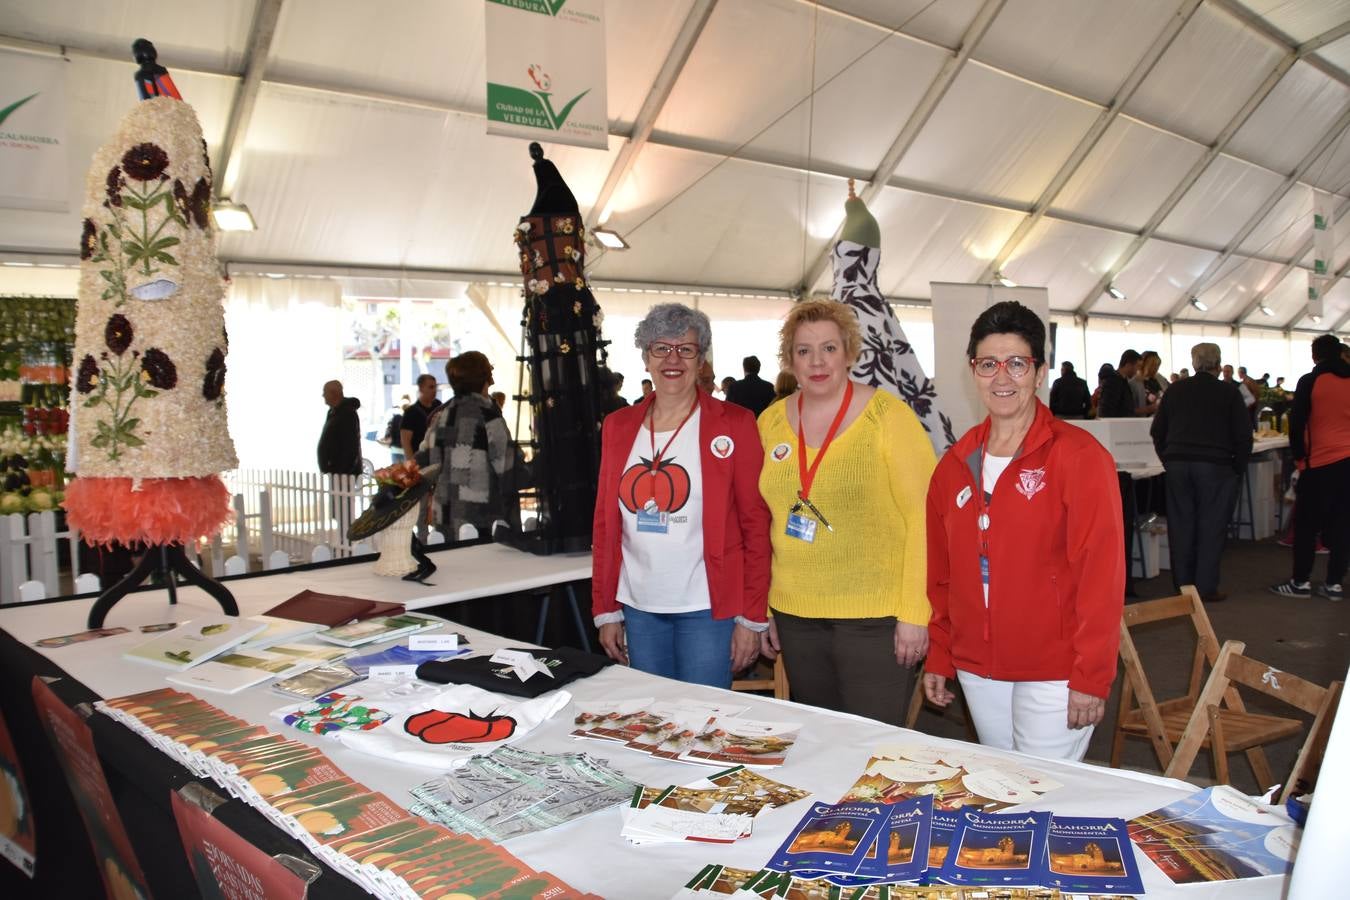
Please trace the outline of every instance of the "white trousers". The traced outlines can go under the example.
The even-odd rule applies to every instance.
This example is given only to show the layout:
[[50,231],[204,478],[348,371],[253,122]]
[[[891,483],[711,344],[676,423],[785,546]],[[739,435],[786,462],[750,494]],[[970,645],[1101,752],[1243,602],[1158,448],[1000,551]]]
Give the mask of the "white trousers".
[[1085,755],[1094,726],[1071,730],[1067,724],[1068,681],[1015,682],[994,680],[958,670],[958,677],[968,710],[983,745],[1022,752],[1045,758],[1081,761]]

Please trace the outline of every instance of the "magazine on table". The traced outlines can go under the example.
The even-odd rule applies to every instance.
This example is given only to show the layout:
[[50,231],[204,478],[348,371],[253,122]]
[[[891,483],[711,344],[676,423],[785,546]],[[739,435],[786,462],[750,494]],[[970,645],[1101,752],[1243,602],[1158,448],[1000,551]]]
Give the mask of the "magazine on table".
[[123,658],[178,671],[186,670],[222,653],[265,629],[265,624],[230,616],[221,615],[198,618],[182,624],[178,627],[124,653]]
[[769,722],[730,717],[717,717],[694,738],[689,748],[680,755],[681,760],[715,765],[740,764],[755,767],[775,767],[783,764],[790,749],[797,740],[802,724],[795,722]]
[[327,665],[321,665],[309,670],[278,681],[272,685],[273,690],[289,697],[304,699],[313,699],[361,680],[362,676],[343,663],[335,663]]
[[1117,818],[1069,817],[1054,815],[1051,819],[1048,835],[1045,884],[1066,891],[1108,894],[1144,894],[1142,881],[1124,820]]
[[244,648],[266,649],[274,644],[287,643],[307,636],[324,629],[323,625],[314,623],[294,621],[289,619],[265,615],[249,616],[248,621],[265,624],[265,630],[241,643]]
[[884,828],[878,834],[871,849],[866,853],[855,874],[864,879],[874,879],[890,883],[914,881],[922,877],[928,866],[933,808],[932,797],[920,797],[887,806],[889,817]]
[[885,804],[842,803],[838,804],[814,804],[771,857],[766,867],[785,872],[814,873],[806,877],[833,873],[849,875],[857,872],[868,852],[874,847],[877,838],[886,828],[890,811]]
[[316,638],[346,647],[355,647],[439,627],[447,624],[442,620],[413,613],[405,613],[397,616],[377,617],[327,629],[316,633]]
[[957,816],[958,822],[938,877],[949,884],[977,886],[1037,886],[1045,883],[1045,858],[1050,812],[988,813],[964,809]]
[[624,733],[624,727],[648,708],[655,700],[651,697],[639,697],[615,701],[588,702],[584,708],[579,708],[574,718],[571,737],[613,741],[620,740],[626,741],[633,735]]
[[1127,822],[1131,841],[1176,885],[1281,875],[1289,871],[1299,843],[1299,828],[1277,807],[1267,806],[1228,786],[1218,784]]
[[268,680],[289,677],[319,665],[320,660],[256,650],[231,650],[188,670],[169,675],[168,680],[179,685],[222,693],[233,694]]
[[850,801],[891,803],[918,796],[932,796],[935,810],[954,811],[968,808],[991,812],[1017,805],[1034,803],[1044,794],[1063,786],[1043,773],[1025,767],[1014,761],[985,755],[963,748],[950,748],[916,744],[892,744],[874,748],[864,772],[841,799]]

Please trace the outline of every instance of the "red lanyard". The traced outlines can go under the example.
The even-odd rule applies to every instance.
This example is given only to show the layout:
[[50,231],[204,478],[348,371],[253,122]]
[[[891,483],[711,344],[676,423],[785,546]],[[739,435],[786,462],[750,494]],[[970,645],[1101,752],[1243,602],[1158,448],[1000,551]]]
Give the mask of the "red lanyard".
[[656,451],[654,422],[655,412],[655,404],[654,400],[648,421],[652,453],[649,470],[652,478],[655,479],[660,461],[665,455],[677,437],[680,431],[689,420],[698,407],[699,398],[696,391],[693,403],[688,411],[659,453]]
[[[988,528],[990,521],[983,486],[986,451],[985,443],[980,445],[979,468],[976,481],[977,507],[977,535],[980,546],[980,555],[987,559],[989,555]],[[991,485],[990,495],[994,486]]]
[[798,464],[800,483],[799,498],[807,501],[817,471],[840,427],[849,407],[853,394],[853,382],[847,379],[843,399],[814,461],[808,469],[806,462],[807,451],[802,420],[803,397],[799,392],[797,405],[799,421],[797,431],[798,443]]

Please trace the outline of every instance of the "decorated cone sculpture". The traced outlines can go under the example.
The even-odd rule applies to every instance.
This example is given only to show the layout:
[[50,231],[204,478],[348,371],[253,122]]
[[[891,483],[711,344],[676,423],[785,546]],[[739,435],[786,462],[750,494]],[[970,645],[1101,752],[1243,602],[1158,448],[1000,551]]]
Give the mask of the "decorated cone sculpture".
[[166,95],[139,102],[124,118],[115,137],[95,154],[88,178],[80,247],[81,273],[72,376],[74,461],[79,475],[68,487],[65,503],[70,522],[90,543],[186,544],[217,531],[230,514],[229,495],[218,474],[238,465],[228,430],[224,388],[227,343],[222,304],[224,287],[215,255],[210,213],[212,177],[199,123],[190,105]]
[[856,380],[891,392],[910,406],[923,424],[939,456],[956,441],[950,418],[944,414],[934,384],[925,374],[893,311],[878,287],[877,275],[880,259],[880,234],[877,222],[854,192],[853,182],[850,178],[844,227],[832,253],[833,278],[832,298],[854,308],[863,336],[862,352],[851,373]]
[[584,228],[576,200],[553,163],[544,158],[540,144],[530,144],[537,190],[532,210],[516,225],[515,240],[525,287],[523,356],[529,367],[531,407],[537,452],[531,464],[537,491],[539,528],[526,538],[517,537],[523,548],[542,553],[589,550],[600,456],[600,399],[599,366],[606,357],[600,331],[602,313],[584,277]]

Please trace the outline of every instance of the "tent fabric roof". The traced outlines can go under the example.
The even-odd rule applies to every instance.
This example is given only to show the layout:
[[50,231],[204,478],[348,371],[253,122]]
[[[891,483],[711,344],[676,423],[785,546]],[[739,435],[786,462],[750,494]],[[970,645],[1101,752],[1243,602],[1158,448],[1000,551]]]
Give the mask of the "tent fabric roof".
[[[627,237],[631,250],[593,255],[593,279],[775,292],[829,289],[819,262],[842,220],[847,177],[877,184],[868,204],[883,228],[882,289],[897,299],[927,299],[930,281],[987,281],[995,271],[1018,283],[1046,285],[1055,311],[1316,329],[1305,310],[1314,188],[1334,193],[1334,208],[1350,213],[1350,0],[826,0],[670,0],[664,3],[620,3],[606,3],[609,150],[547,146],[592,224],[604,210],[593,208],[628,136],[651,129],[608,201],[606,225]],[[7,211],[0,219],[0,252],[74,255],[85,166],[134,99],[129,44],[149,36],[201,119],[216,166],[248,65],[261,65],[262,80],[245,130],[233,199],[250,205],[260,230],[221,238],[222,259],[255,263],[421,270],[503,279],[515,270],[510,231],[534,194],[525,142],[485,134],[483,4],[480,0],[406,0],[394,6],[350,0],[102,0],[0,0],[0,47],[64,54],[69,61],[69,212]],[[1339,278],[1325,300],[1323,327],[1350,325],[1350,287]],[[1350,260],[1350,217],[1335,225],[1337,267]],[[689,25],[696,36],[685,58],[674,52]],[[249,59],[255,39],[268,37],[264,60]],[[638,121],[650,96],[658,101],[651,122]],[[1203,313],[1186,305],[1193,290],[1210,307]],[[1124,302],[1105,294],[1108,282],[1126,292]]]

